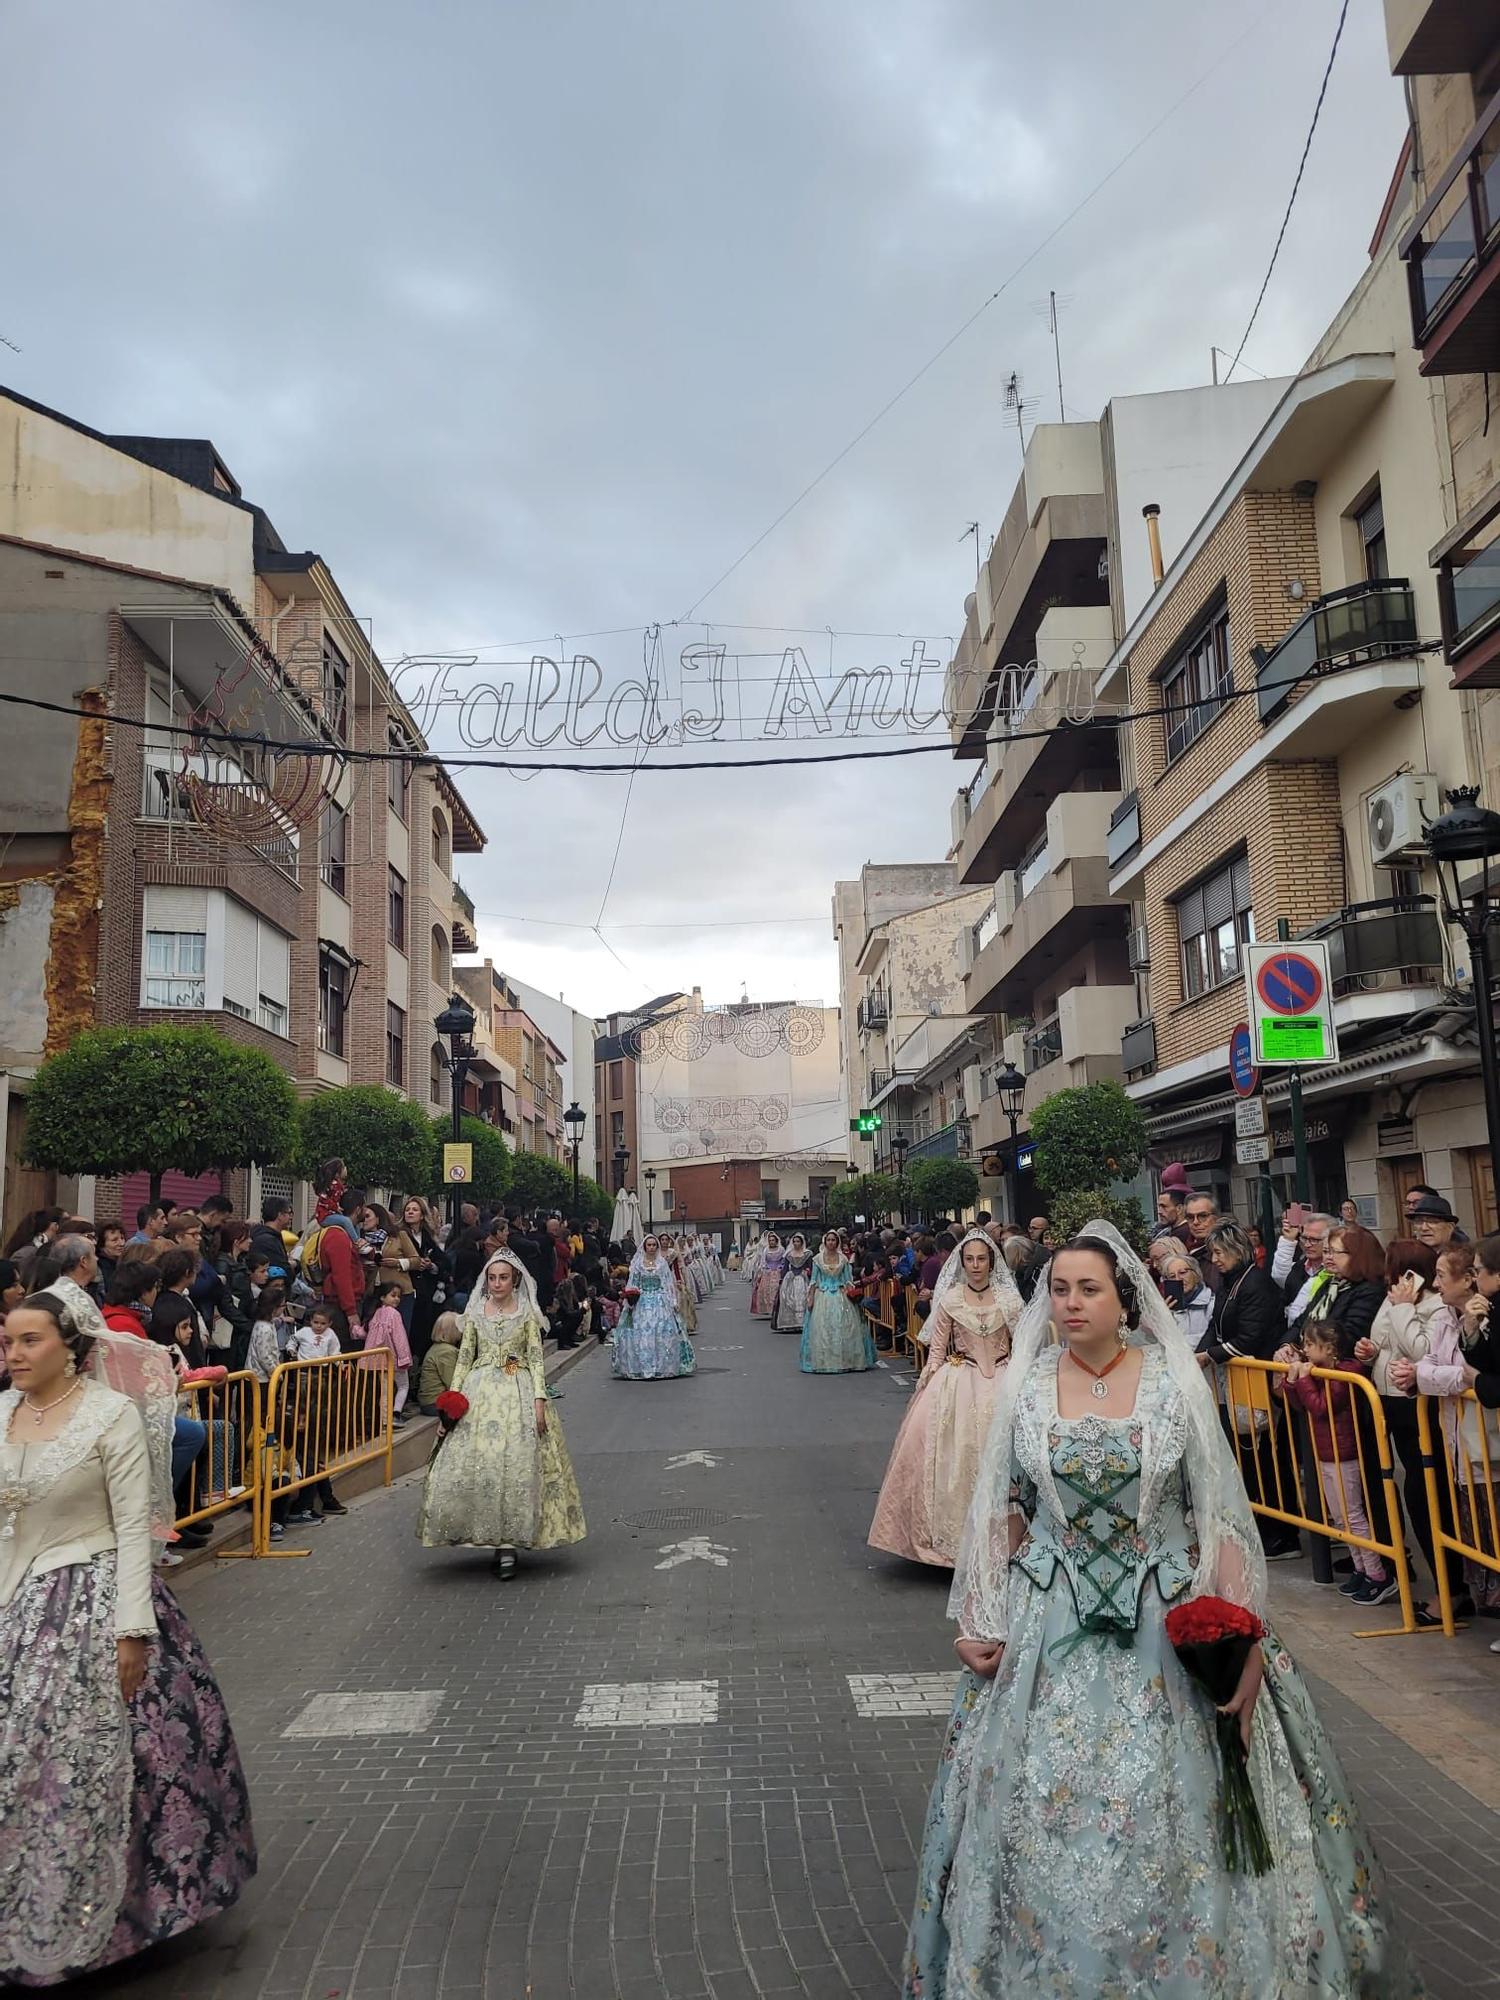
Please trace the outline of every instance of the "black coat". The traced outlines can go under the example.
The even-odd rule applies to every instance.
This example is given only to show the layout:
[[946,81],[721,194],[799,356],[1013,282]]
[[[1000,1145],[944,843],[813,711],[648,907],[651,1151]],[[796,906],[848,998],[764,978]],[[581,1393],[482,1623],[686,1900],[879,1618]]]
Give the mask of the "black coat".
[[1322,1294],[1302,1323],[1303,1328],[1313,1319],[1325,1320],[1336,1330],[1340,1351],[1352,1355],[1354,1344],[1369,1335],[1376,1315],[1386,1296],[1386,1288],[1375,1280],[1337,1284],[1325,1311],[1319,1309],[1323,1303]]
[[1252,1262],[1235,1273],[1223,1274],[1209,1331],[1200,1351],[1219,1363],[1234,1358],[1271,1360],[1286,1338],[1285,1310],[1280,1291],[1269,1274]]
[[272,1268],[273,1275],[278,1271],[287,1277],[291,1276],[292,1253],[288,1251],[280,1232],[269,1223],[260,1223],[251,1228],[249,1241],[251,1251],[257,1255],[264,1255]]

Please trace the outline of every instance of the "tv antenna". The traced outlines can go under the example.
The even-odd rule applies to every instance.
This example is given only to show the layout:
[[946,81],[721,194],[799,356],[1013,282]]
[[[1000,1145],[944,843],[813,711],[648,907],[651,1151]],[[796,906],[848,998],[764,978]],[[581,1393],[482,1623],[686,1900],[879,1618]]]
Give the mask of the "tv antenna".
[[1004,402],[1006,421],[1013,424],[1017,432],[1023,461],[1026,447],[1025,422],[1035,409],[1035,399],[1024,396],[1022,380],[1018,372],[1013,370],[1007,380],[1004,393]]

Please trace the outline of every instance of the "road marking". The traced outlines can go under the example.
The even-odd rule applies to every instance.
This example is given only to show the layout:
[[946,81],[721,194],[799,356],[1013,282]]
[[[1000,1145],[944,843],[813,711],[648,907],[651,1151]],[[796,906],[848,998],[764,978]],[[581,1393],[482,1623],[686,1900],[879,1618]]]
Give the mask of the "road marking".
[[709,1723],[717,1722],[719,1701],[717,1680],[701,1680],[589,1685],[585,1688],[582,1703],[574,1719],[576,1726],[591,1728],[674,1725],[694,1722]]
[[281,1731],[282,1738],[345,1737],[427,1733],[434,1727],[445,1698],[445,1689],[324,1693],[314,1696]]
[[665,1470],[676,1470],[698,1465],[711,1468],[719,1464],[720,1460],[709,1451],[704,1449],[695,1449],[677,1455],[668,1459]]
[[955,1676],[952,1672],[846,1676],[857,1714],[867,1718],[903,1716],[947,1716],[952,1706],[955,1689]]
[[695,1560],[705,1561],[716,1566],[727,1567],[730,1554],[735,1552],[730,1546],[714,1544],[707,1536],[695,1536],[682,1541],[661,1546],[657,1552],[668,1558],[654,1566],[658,1570],[669,1570]]

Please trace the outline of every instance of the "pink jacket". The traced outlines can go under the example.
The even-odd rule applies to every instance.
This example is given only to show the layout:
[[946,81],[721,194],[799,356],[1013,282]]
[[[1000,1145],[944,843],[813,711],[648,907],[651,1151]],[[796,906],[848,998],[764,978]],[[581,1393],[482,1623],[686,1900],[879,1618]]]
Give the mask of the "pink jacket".
[[1459,1401],[1466,1387],[1464,1350],[1460,1335],[1460,1316],[1446,1305],[1433,1321],[1428,1353],[1416,1362],[1416,1386],[1420,1393],[1445,1399],[1441,1406],[1442,1425],[1451,1459],[1482,1461],[1484,1448],[1480,1440],[1480,1418],[1473,1408]]
[[413,1361],[404,1325],[397,1309],[382,1305],[373,1312],[368,1327],[354,1326],[351,1330],[351,1338],[363,1342],[367,1353],[379,1347],[387,1347],[392,1351],[394,1367],[409,1369]]

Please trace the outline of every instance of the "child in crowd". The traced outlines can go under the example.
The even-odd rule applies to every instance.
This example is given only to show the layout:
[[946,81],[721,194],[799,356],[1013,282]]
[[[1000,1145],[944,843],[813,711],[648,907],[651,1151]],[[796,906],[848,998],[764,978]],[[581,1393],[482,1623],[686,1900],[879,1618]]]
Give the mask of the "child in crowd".
[[352,1341],[363,1345],[367,1356],[383,1347],[389,1349],[393,1357],[394,1383],[394,1422],[402,1426],[409,1420],[406,1408],[412,1359],[406,1331],[400,1312],[401,1287],[396,1281],[377,1281],[364,1300],[358,1320],[351,1330]]
[[[1312,1369],[1361,1372],[1351,1344],[1333,1318],[1308,1321],[1302,1334],[1302,1359],[1288,1362],[1286,1376],[1277,1380],[1277,1390],[1308,1415],[1318,1462],[1326,1520],[1351,1536],[1374,1539],[1365,1506],[1352,1387],[1347,1383],[1312,1379]],[[1339,1589],[1356,1604],[1370,1606],[1391,1601],[1400,1594],[1395,1578],[1375,1551],[1350,1543],[1354,1572]]]
[[316,1192],[315,1219],[320,1225],[338,1217],[341,1202],[347,1186],[347,1169],[342,1157],[324,1161],[314,1176],[314,1187]]
[[[332,1413],[332,1396],[328,1386],[317,1379],[329,1371],[310,1370],[292,1385],[293,1426],[296,1434],[298,1456],[305,1474],[318,1473],[331,1441],[325,1436],[325,1411]],[[291,1360],[308,1361],[337,1357],[342,1351],[329,1308],[321,1302],[312,1307],[305,1323],[293,1334]],[[287,1517],[292,1524],[305,1525],[348,1512],[335,1494],[330,1480],[325,1474],[297,1495],[297,1510]],[[311,1509],[314,1500],[322,1507],[321,1517]]]
[[290,1353],[294,1330],[287,1312],[287,1286],[282,1280],[272,1280],[263,1285],[255,1302],[255,1318],[248,1347],[246,1365],[265,1384],[269,1383],[273,1371]]
[[438,1397],[451,1387],[458,1357],[458,1350],[462,1337],[462,1327],[459,1314],[446,1310],[438,1316],[433,1325],[432,1342],[423,1360],[419,1377],[418,1400],[422,1414],[435,1415]]

